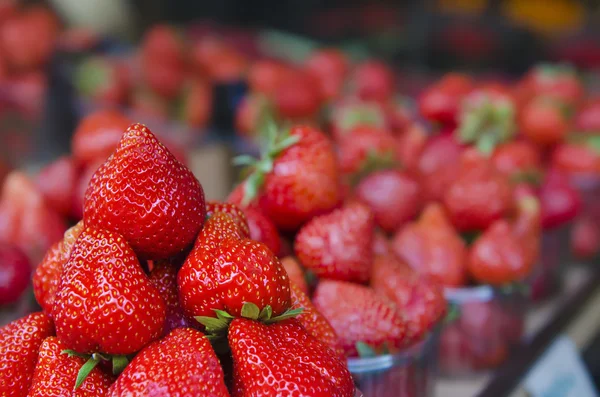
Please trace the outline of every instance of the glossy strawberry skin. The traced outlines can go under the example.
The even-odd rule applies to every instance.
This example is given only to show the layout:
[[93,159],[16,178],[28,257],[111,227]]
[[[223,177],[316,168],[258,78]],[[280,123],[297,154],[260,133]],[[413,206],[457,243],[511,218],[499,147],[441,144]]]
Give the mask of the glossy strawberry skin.
[[32,381],[34,371],[38,358],[38,350],[44,339],[54,334],[54,326],[50,318],[41,312],[30,314],[5,326],[0,329],[0,364],[0,384],[6,396],[26,396]]
[[180,328],[172,331],[168,336],[149,345],[140,352],[132,361],[111,387],[107,396],[143,395],[148,396],[158,393],[165,396],[190,395],[223,397],[230,396],[225,385],[223,372],[218,359],[208,340],[201,332],[188,328]]
[[40,305],[45,313],[51,315],[56,293],[64,265],[63,250],[63,242],[59,241],[50,247],[43,259],[36,269],[33,278],[33,289],[36,300]]
[[[247,319],[236,319],[231,323],[228,339],[233,358],[234,370],[234,379],[233,396],[275,395],[282,396],[305,395],[341,397],[353,397],[355,390],[354,384],[345,363],[326,345],[308,334],[296,319],[292,319],[270,325],[266,325]],[[264,373],[270,374],[266,379]]]
[[352,203],[328,214],[315,217],[300,230],[296,237],[294,245],[296,255],[302,264],[320,277],[349,281],[364,282],[368,281],[373,253],[373,238],[375,225],[373,214],[367,207],[359,203]]
[[250,208],[246,208],[244,211],[247,219],[250,233],[250,239],[260,242],[266,245],[274,254],[279,256],[281,251],[281,238],[277,229],[273,222],[259,210]]
[[99,352],[118,355],[133,354],[161,335],[165,319],[166,306],[158,292],[145,275],[133,250],[118,233],[86,227],[77,240],[70,257],[63,270],[54,303],[53,314],[59,339],[68,346],[79,353],[90,353]]
[[392,352],[404,347],[407,341],[406,324],[401,314],[394,309],[387,301],[370,288],[355,284],[341,281],[323,280],[318,284],[313,297],[313,303],[316,308],[329,322],[337,334],[341,345],[348,357],[357,356],[356,343],[361,342],[366,343],[377,351],[386,347]]
[[246,238],[250,236],[250,230],[248,225],[248,221],[246,215],[244,211],[234,204],[228,203],[223,203],[211,201],[206,203],[206,213],[207,217],[211,217],[215,213],[220,212],[225,213],[231,216],[234,221],[239,228],[242,234],[242,238]]
[[394,92],[396,83],[394,74],[387,65],[379,61],[373,60],[368,60],[358,65],[353,73],[353,82],[355,86],[356,93],[360,98],[365,99],[379,101],[384,101],[391,98]]
[[250,302],[255,304],[261,309],[269,304],[273,308],[273,315],[281,314],[290,307],[289,279],[283,267],[277,258],[264,244],[240,237],[239,229],[228,214],[221,213],[218,217],[213,216],[199,235],[194,248],[186,260],[178,275],[180,301],[187,316],[215,316],[213,309],[224,310],[234,316],[239,316],[244,302]]
[[303,308],[302,313],[296,317],[309,334],[327,345],[339,355],[339,357],[344,357],[344,351],[341,349],[337,335],[332,327],[324,316],[315,308],[310,299],[299,287],[291,282],[291,296],[292,308]]
[[546,176],[539,190],[539,197],[541,205],[542,217],[542,226],[546,229],[554,228],[567,223],[575,218],[581,210],[582,206],[582,201],[580,193],[570,185],[566,175],[560,172],[551,170]]
[[442,287],[428,276],[420,274],[401,262],[394,256],[377,256],[374,261],[372,275],[370,284],[373,289],[390,300],[400,312],[404,314],[407,325],[407,337],[411,342],[415,343],[423,339],[444,316],[447,309],[447,304]]
[[530,143],[525,141],[513,141],[497,147],[493,154],[492,161],[497,170],[510,177],[516,177],[520,174],[531,172],[539,172],[541,165],[541,161],[540,154],[536,147]]
[[362,202],[369,206],[373,213],[378,226],[385,231],[389,233],[393,233],[405,223],[415,217],[420,209],[422,201],[420,187],[416,179],[400,171],[392,170],[385,170],[370,174],[360,182],[355,191],[357,198]]
[[140,124],[133,124],[125,132],[114,154],[94,175],[86,192],[84,214],[87,226],[110,229],[122,234],[137,254],[146,259],[160,259],[175,255],[189,247],[202,227],[206,216],[204,193],[202,187],[190,170],[181,164],[155,137],[148,128]]
[[448,74],[422,94],[418,100],[419,110],[422,116],[432,121],[447,125],[454,125],[457,121],[457,117],[462,98],[472,89],[472,83],[468,77],[456,74]]
[[113,381],[113,377],[107,374],[99,367],[94,368],[78,389],[75,390],[76,379],[79,370],[85,363],[85,359],[75,356],[70,357],[62,352],[68,348],[55,337],[49,337],[44,340],[39,350],[38,362],[36,366],[31,387],[28,396],[34,397],[44,397],[69,395],[75,397],[99,397],[106,396],[109,388]]
[[537,98],[528,104],[522,111],[520,119],[520,128],[524,136],[536,144],[542,146],[548,146],[559,142],[567,135],[569,128],[569,122],[563,113],[560,104],[549,101],[544,98]]
[[369,166],[369,162],[378,162],[392,164],[397,162],[396,152],[397,144],[396,140],[388,131],[366,126],[358,126],[348,132],[340,142],[338,146],[338,153],[340,166],[340,170],[346,174],[353,174],[359,172]]
[[306,281],[303,269],[296,259],[290,256],[286,256],[281,259],[282,266],[284,267],[288,275],[291,284],[295,285],[301,291],[305,294],[309,295],[309,288]]
[[71,212],[71,206],[72,198],[75,192],[79,174],[79,169],[71,157],[63,156],[49,164],[41,170],[37,177],[36,183],[39,189],[49,206],[50,206],[59,213],[64,216],[69,216]]
[[440,283],[446,286],[462,286],[466,281],[466,271],[465,267],[467,251],[464,242],[450,223],[443,209],[437,204],[430,204],[425,208],[418,221],[408,224],[395,235],[392,242],[392,246],[397,256],[411,267],[419,272],[430,276]]

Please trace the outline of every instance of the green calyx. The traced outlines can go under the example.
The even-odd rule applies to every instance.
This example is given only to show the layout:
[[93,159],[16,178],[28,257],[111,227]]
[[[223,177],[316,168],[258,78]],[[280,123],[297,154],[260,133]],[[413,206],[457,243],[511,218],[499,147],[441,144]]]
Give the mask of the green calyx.
[[586,133],[576,132],[578,133],[573,133],[569,134],[568,141],[573,144],[580,145],[584,146],[599,155],[600,155],[600,134],[596,134]]
[[78,389],[93,370],[101,361],[110,361],[112,364],[112,371],[115,376],[121,373],[129,363],[129,358],[124,355],[112,355],[114,356],[99,353],[85,354],[78,353],[72,350],[64,350],[61,354],[66,354],[70,357],[77,357],[86,359],[85,364],[79,369],[74,389]]
[[397,160],[393,150],[386,151],[383,153],[378,153],[376,150],[372,149],[367,152],[365,160],[363,161],[359,170],[351,175],[350,182],[351,186],[356,186],[363,179],[374,172],[400,168],[401,164]]
[[380,128],[385,128],[385,116],[380,106],[375,103],[360,103],[362,104],[353,105],[346,108],[340,109],[341,114],[339,126],[342,131],[347,132],[358,126],[370,126]]
[[554,80],[558,77],[566,75],[571,76],[577,76],[576,70],[572,65],[564,63],[554,64],[547,63],[543,63],[535,67],[535,73],[544,79],[550,80]]
[[484,96],[478,104],[468,108],[463,111],[458,131],[458,137],[462,143],[470,144],[474,144],[478,149],[482,153],[489,156],[497,145],[507,141],[512,138],[516,130],[514,105],[506,100],[494,101],[488,96]]
[[110,72],[102,59],[98,58],[92,58],[81,63],[77,69],[74,81],[78,91],[87,96],[91,96],[95,94],[98,89],[105,86],[107,82],[110,78],[109,74]]
[[511,182],[516,183],[514,184],[525,183],[530,184],[536,186],[540,186],[542,182],[543,178],[543,174],[538,170],[530,170],[514,173],[510,178]]
[[285,150],[297,143],[300,138],[296,135],[291,135],[289,129],[280,131],[273,120],[265,124],[264,143],[262,146],[261,155],[259,159],[246,155],[242,155],[234,158],[233,164],[237,166],[243,166],[247,167],[249,171],[249,175],[244,183],[244,196],[242,202],[242,206],[246,206],[256,198],[264,182],[265,176],[273,170],[273,165],[276,158]]

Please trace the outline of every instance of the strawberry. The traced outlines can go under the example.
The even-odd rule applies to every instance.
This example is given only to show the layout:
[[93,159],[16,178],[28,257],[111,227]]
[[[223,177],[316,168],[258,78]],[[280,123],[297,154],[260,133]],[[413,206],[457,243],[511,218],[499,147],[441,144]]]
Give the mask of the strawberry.
[[55,242],[61,239],[66,227],[60,215],[47,205],[42,195],[31,180],[23,173],[15,171],[7,176],[2,191],[2,195],[0,199],[0,239],[15,244],[25,252],[33,262],[39,261],[50,246]]
[[19,300],[29,285],[30,276],[32,271],[32,266],[26,254],[16,246],[8,243],[0,243],[0,281],[0,306],[15,303]]
[[75,193],[79,174],[79,170],[73,159],[67,156],[63,156],[43,168],[38,175],[36,183],[39,190],[44,197],[49,206],[63,216],[70,216],[72,208],[72,199]]
[[245,303],[252,303],[261,310],[270,305],[273,314],[280,315],[290,307],[289,279],[283,267],[277,258],[264,244],[240,237],[239,229],[230,216],[221,212],[211,217],[199,235],[195,246],[178,274],[180,300],[185,313],[190,317],[197,316],[216,317],[214,310],[225,311],[233,316],[241,316]]
[[439,81],[424,91],[420,96],[418,100],[419,111],[423,117],[429,120],[446,125],[454,125],[458,120],[459,108],[463,97],[468,94],[472,87],[472,80],[467,76],[451,73],[446,75]]
[[248,83],[250,90],[254,93],[259,93],[267,96],[272,97],[277,90],[279,86],[290,74],[290,68],[280,62],[268,59],[259,59],[251,65],[248,71]]
[[342,358],[344,358],[344,353],[339,344],[337,335],[325,317],[315,308],[307,294],[302,291],[298,286],[292,282],[290,283],[292,307],[302,309],[302,313],[296,317],[309,334],[327,345],[337,353]]
[[481,156],[473,150],[468,150],[463,155],[456,180],[449,185],[442,199],[450,217],[457,228],[461,231],[469,231],[485,229],[493,222],[503,217],[511,207],[512,190],[508,179],[496,170],[490,160]]
[[466,281],[466,249],[465,244],[448,219],[442,207],[438,204],[432,203],[426,207],[417,222],[410,223],[396,233],[392,242],[392,246],[397,256],[411,267],[421,273],[429,275],[438,282],[446,286],[462,286]]
[[427,276],[420,274],[401,262],[394,256],[376,256],[374,261],[371,282],[371,286],[377,293],[388,298],[405,317],[407,328],[407,338],[413,342],[421,341],[430,330],[442,319],[446,312],[447,306],[442,287],[434,282]]
[[441,201],[445,192],[448,187],[455,179],[459,168],[458,163],[463,149],[457,141],[450,135],[437,135],[430,139],[424,148],[419,159],[417,166],[424,197],[428,201]]
[[54,334],[54,326],[50,318],[41,312],[30,314],[5,326],[0,329],[0,372],[0,387],[3,395],[19,397],[26,396],[30,387],[38,357],[38,351],[44,339]]
[[270,325],[266,325],[247,319],[235,319],[231,324],[228,339],[233,358],[234,378],[233,396],[265,396],[269,395],[286,396],[299,395],[349,397],[354,396],[355,390],[354,383],[345,363],[326,345],[312,336],[294,319]]
[[278,115],[285,119],[299,120],[300,119],[310,118],[316,115],[321,104],[321,94],[318,82],[312,75],[300,71],[296,71],[288,75],[277,87],[274,93],[273,99],[274,105]]
[[87,167],[103,162],[110,156],[117,146],[124,132],[131,123],[129,119],[119,111],[107,109],[97,111],[86,116],[80,121],[74,133],[71,144],[71,148],[75,159],[81,164]]
[[283,258],[282,257],[281,262],[288,275],[291,284],[296,285],[294,286],[305,294],[309,295],[309,288],[305,277],[304,272],[301,266],[296,259],[290,256],[287,256]]
[[571,251],[577,259],[581,259],[585,260],[589,259],[593,259],[600,254],[600,226],[589,215],[578,218],[575,222],[570,237]]
[[125,355],[134,353],[162,334],[165,317],[165,305],[158,291],[150,282],[144,273],[134,252],[121,235],[115,232],[111,232],[86,226],[78,238],[62,273],[55,299],[52,313],[56,325],[58,338],[73,350],[80,354],[103,353],[111,355]]
[[65,262],[63,255],[63,241],[59,241],[50,247],[43,259],[36,269],[33,278],[33,290],[36,300],[46,314],[51,315],[56,293]]
[[521,113],[520,122],[520,128],[524,136],[536,144],[542,146],[549,146],[560,142],[567,136],[570,126],[561,104],[544,97],[540,97],[533,100],[524,107]]
[[246,208],[244,211],[247,219],[250,232],[250,239],[260,242],[266,245],[274,254],[279,256],[281,251],[281,239],[278,230],[271,220],[264,215],[260,210],[250,208]]
[[213,111],[213,87],[209,82],[202,79],[194,79],[184,87],[182,114],[179,115],[183,122],[188,126],[198,130],[202,130],[206,128],[210,122]]
[[556,147],[552,154],[552,165],[559,170],[572,174],[589,175],[595,178],[598,175],[600,175],[600,151],[594,148],[591,144],[569,143],[562,143]]
[[374,235],[373,246],[373,251],[374,255],[394,255],[392,247],[391,248],[391,243],[385,234],[380,231],[376,231]]
[[514,141],[503,144],[497,147],[494,152],[492,158],[493,164],[497,170],[513,179],[518,179],[523,177],[532,176],[539,174],[541,167],[541,162],[540,153],[534,145],[526,141]]
[[149,278],[150,283],[154,286],[164,300],[166,307],[166,319],[163,332],[164,335],[168,335],[173,329],[185,327],[189,327],[195,325],[187,320],[183,313],[179,300],[179,295],[177,285],[177,275],[178,269],[170,263],[164,260],[158,262],[153,268],[150,273]]
[[208,340],[201,332],[188,328],[180,328],[174,330],[163,339],[152,343],[141,351],[126,368],[111,387],[107,396],[209,396],[220,397],[229,396],[224,379],[224,375],[218,359]]
[[182,63],[169,59],[151,59],[143,61],[142,73],[141,78],[143,82],[152,92],[165,99],[170,100],[174,99],[182,92],[187,75],[185,65]]
[[214,214],[218,212],[225,213],[231,216],[234,221],[241,232],[241,238],[248,238],[250,235],[250,231],[247,218],[245,212],[240,209],[239,207],[234,204],[228,203],[223,203],[211,201],[206,203],[206,213],[207,217],[211,217]]
[[361,127],[370,127],[379,131],[387,129],[388,126],[384,107],[379,102],[361,100],[358,98],[351,97],[338,101],[333,105],[330,118],[331,127],[334,139],[338,142],[342,142],[349,133],[356,128]]
[[234,123],[236,132],[241,136],[245,138],[255,138],[258,134],[263,115],[268,106],[268,102],[262,95],[246,95],[241,100],[236,109]]
[[390,99],[395,90],[396,80],[393,72],[385,63],[375,60],[367,60],[357,66],[353,73],[352,79],[355,91],[360,98],[368,100],[383,101]]
[[84,359],[75,355],[69,355],[63,352],[68,348],[55,337],[48,337],[42,343],[39,350],[38,361],[36,366],[28,396],[42,397],[59,396],[90,397],[99,397],[106,396],[113,379],[100,368],[95,367],[77,388],[76,383],[79,369],[85,364]]
[[114,154],[95,173],[86,192],[84,214],[86,226],[98,228],[108,228],[122,235],[139,256],[149,259],[160,259],[175,255],[189,247],[202,227],[206,216],[204,193],[202,187],[193,174],[174,157],[165,146],[158,141],[148,128],[140,124],[133,124],[125,132]]
[[428,136],[424,127],[418,123],[412,123],[405,128],[402,134],[398,137],[398,141],[396,153],[399,162],[406,171],[413,173],[418,173],[418,166],[421,156],[428,141]]
[[575,124],[576,130],[589,133],[596,134],[600,131],[600,97],[595,97],[597,98],[590,99],[578,112],[575,118]]
[[577,106],[583,98],[585,93],[582,84],[573,68],[567,65],[560,65],[542,64],[532,69],[530,73],[524,77],[522,84],[525,92],[529,100],[532,96],[543,95],[547,96],[571,106]]
[[276,130],[270,126],[270,142],[259,162],[254,162],[246,157],[238,159],[238,163],[249,163],[254,165],[253,172],[243,183],[243,197],[241,202],[230,201],[245,207],[256,199],[259,206],[266,216],[273,221],[278,228],[287,231],[297,230],[300,226],[315,216],[329,211],[339,204],[340,196],[337,164],[331,143],[323,133],[311,127],[301,126],[292,127],[288,134],[277,136]]
[[338,154],[340,169],[344,174],[366,173],[376,170],[390,168],[397,164],[398,160],[396,155],[397,147],[397,143],[394,137],[388,131],[366,126],[358,126],[347,133],[339,143],[338,148]]
[[313,75],[317,79],[321,93],[321,97],[327,99],[333,99],[338,97],[343,87],[344,80],[348,71],[348,61],[343,53],[339,50],[331,48],[332,49],[324,49],[313,52],[306,61],[305,66],[306,70]]
[[329,322],[337,334],[341,345],[348,357],[358,356],[357,343],[361,342],[378,351],[396,351],[404,346],[406,342],[406,325],[402,315],[398,312],[383,298],[370,288],[347,282],[328,280],[323,280],[317,286],[313,299],[313,303],[316,308]]
[[386,232],[392,233],[399,229],[404,223],[414,218],[419,212],[422,200],[419,184],[415,179],[403,172],[395,170],[385,170],[372,173],[363,179],[356,188],[355,192],[358,199],[362,202],[369,206],[373,213],[378,226]]
[[373,253],[374,220],[372,212],[365,205],[358,203],[352,203],[328,214],[315,217],[300,230],[296,236],[294,247],[296,255],[301,263],[320,277],[347,281],[368,282]]
[[544,229],[551,229],[563,225],[576,218],[582,207],[582,201],[580,192],[571,186],[566,175],[555,170],[550,170],[546,175],[539,191],[539,197],[541,205],[542,217],[542,224]]
[[125,105],[127,101],[131,83],[126,65],[120,59],[104,55],[92,55],[83,60],[79,65],[76,71],[74,79],[74,83],[79,93],[88,98],[95,104],[108,107],[116,107]]

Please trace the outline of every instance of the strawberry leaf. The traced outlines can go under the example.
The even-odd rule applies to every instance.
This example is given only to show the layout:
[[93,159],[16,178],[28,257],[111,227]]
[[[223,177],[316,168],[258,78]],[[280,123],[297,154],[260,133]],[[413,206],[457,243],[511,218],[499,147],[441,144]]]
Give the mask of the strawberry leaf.
[[271,319],[272,315],[272,308],[270,305],[266,305],[261,311],[259,317],[259,319],[264,321],[267,320]]
[[258,319],[260,314],[260,310],[256,304],[249,302],[245,302],[243,306],[242,305],[241,315],[242,317],[247,318],[254,320]]
[[213,310],[217,315],[218,319],[226,320],[230,320],[235,318],[234,317],[228,313],[222,310],[217,309],[213,309]]
[[200,323],[205,326],[207,332],[212,333],[218,332],[223,330],[227,328],[229,324],[229,322],[222,319],[212,317],[204,316],[196,316],[195,319]]
[[78,357],[86,359],[86,360],[90,358],[90,355],[83,354],[73,351],[75,350],[66,349],[61,352],[62,354],[66,354],[70,357]]
[[116,355],[112,357],[112,367],[113,375],[119,375],[125,368],[129,363],[129,361],[127,357],[123,355]]
[[301,314],[304,310],[303,308],[296,308],[288,310],[279,316],[271,318],[271,319],[264,321],[267,324],[271,324],[273,323],[282,321],[287,319],[296,317]]
[[360,358],[366,358],[378,356],[376,352],[372,347],[365,343],[358,341],[360,342],[356,342],[355,346]]
[[90,357],[86,362],[80,369],[78,373],[75,385],[75,389],[78,389],[83,383],[87,377],[91,372],[98,364],[100,360],[93,357]]

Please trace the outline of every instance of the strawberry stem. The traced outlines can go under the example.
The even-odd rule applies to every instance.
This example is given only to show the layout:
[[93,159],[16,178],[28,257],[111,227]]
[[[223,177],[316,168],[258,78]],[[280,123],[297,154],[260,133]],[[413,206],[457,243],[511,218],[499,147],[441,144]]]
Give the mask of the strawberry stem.
[[83,383],[87,377],[91,372],[98,364],[102,359],[96,357],[95,358],[93,354],[80,369],[78,373],[75,385],[75,389],[78,389]]
[[129,361],[127,357],[123,355],[116,355],[112,357],[112,371],[115,376],[120,374],[126,367],[129,363]]
[[247,318],[254,320],[257,320],[260,314],[260,310],[256,304],[250,302],[246,302],[242,307],[241,314],[242,317]]

